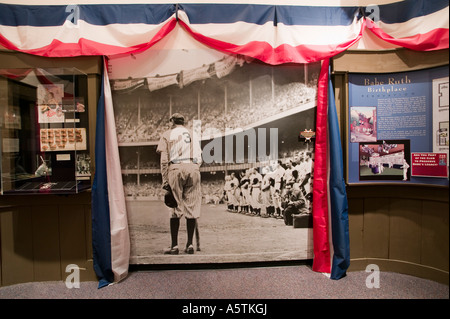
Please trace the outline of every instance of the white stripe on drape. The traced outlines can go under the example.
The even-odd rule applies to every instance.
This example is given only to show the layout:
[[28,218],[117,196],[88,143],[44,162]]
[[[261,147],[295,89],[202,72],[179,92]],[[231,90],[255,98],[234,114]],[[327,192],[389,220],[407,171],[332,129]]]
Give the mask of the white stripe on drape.
[[105,111],[105,146],[106,158],[107,180],[109,204],[110,216],[111,242],[111,256],[112,270],[114,274],[114,281],[117,282],[123,279],[128,275],[128,271],[130,254],[130,240],[129,235],[128,222],[123,185],[118,145],[113,106],[106,61],[105,60],[104,83]]

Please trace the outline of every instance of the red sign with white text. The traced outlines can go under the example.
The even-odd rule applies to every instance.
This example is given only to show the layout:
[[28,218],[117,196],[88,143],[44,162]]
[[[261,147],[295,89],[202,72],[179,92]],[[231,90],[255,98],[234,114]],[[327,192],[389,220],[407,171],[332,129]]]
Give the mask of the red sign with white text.
[[447,153],[411,153],[411,176],[435,177],[448,178],[448,170]]

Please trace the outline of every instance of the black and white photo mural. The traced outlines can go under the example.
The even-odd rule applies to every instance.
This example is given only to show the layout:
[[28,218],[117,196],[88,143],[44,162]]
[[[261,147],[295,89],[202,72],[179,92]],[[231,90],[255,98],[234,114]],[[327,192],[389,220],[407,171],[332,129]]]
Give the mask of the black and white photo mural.
[[[311,214],[314,153],[314,139],[302,139],[299,134],[306,130],[315,130],[317,98],[317,84],[321,63],[272,65],[216,51],[187,39],[181,32],[143,53],[111,58],[108,67],[128,218],[131,246],[130,264],[170,264],[280,261],[313,259]],[[169,220],[173,209],[165,205],[159,154],[156,150],[162,133],[171,127],[169,120],[173,114],[182,114],[186,128],[196,133],[194,137],[201,146],[202,153],[201,174],[201,214],[198,219],[194,239],[195,253],[185,253],[186,234],[185,219],[180,218],[179,239],[180,250],[178,254],[165,254],[164,249],[169,247],[171,239]]]

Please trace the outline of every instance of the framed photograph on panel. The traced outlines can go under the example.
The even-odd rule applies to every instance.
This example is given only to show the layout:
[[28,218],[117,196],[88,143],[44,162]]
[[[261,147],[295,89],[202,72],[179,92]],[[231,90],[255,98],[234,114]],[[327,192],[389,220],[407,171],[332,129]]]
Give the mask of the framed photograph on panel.
[[410,140],[384,140],[370,143],[359,143],[359,180],[364,181],[408,181],[410,178],[410,155]]

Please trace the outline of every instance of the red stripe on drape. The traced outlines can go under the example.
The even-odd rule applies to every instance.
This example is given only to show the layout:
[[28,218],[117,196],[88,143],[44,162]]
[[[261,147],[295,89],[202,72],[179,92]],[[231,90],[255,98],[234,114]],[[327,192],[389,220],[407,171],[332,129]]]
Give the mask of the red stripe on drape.
[[417,35],[401,38],[395,38],[386,33],[380,28],[371,20],[366,20],[367,27],[371,32],[384,41],[393,44],[406,48],[413,50],[420,51],[428,51],[445,49],[449,49],[449,29],[442,28],[438,28],[423,34],[415,34]]
[[146,50],[158,42],[173,30],[177,23],[176,18],[173,18],[164,24],[155,36],[148,42],[128,47],[123,47],[105,44],[82,38],[76,43],[64,43],[58,40],[54,40],[48,45],[40,48],[25,50],[20,49],[13,44],[3,36],[0,34],[0,44],[4,46],[7,49],[45,57],[64,57],[87,56],[103,55],[107,56],[114,55],[125,54],[141,52]]
[[328,194],[327,187],[328,183],[327,170],[327,161],[328,153],[327,142],[328,92],[328,85],[329,59],[325,59],[322,63],[321,71],[319,76],[317,105],[316,126],[315,154],[313,188],[313,246],[314,248],[313,271],[330,273],[331,271],[328,213]]
[[193,31],[184,21],[179,20],[180,25],[196,40],[217,50],[233,54],[238,54],[258,59],[266,63],[273,65],[277,65],[285,63],[308,63],[320,61],[329,58],[346,50],[359,40],[362,36],[366,24],[362,24],[359,34],[354,38],[340,44],[334,45],[305,45],[293,46],[284,44],[274,48],[269,43],[260,41],[253,41],[249,42],[244,45],[238,45],[214,39]]

